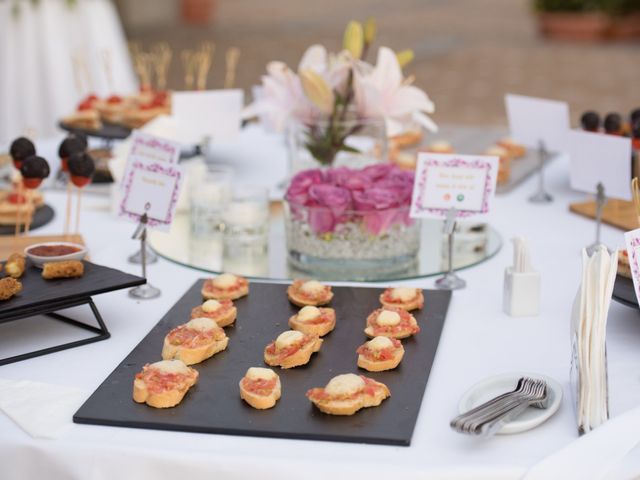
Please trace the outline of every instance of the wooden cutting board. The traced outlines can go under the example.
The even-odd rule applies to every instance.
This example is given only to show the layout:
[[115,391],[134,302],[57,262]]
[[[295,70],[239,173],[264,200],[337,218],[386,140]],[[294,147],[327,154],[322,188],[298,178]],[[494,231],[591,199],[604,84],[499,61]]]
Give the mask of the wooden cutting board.
[[23,252],[26,247],[39,243],[50,242],[70,242],[85,245],[84,240],[82,236],[78,234],[74,234],[70,235],[59,235],[21,236],[17,237],[11,236],[6,236],[0,237],[0,259],[5,259],[14,252]]
[[[607,201],[603,209],[602,218],[603,223],[628,231],[633,230],[640,227],[640,224],[633,202],[616,199],[612,199]],[[595,219],[596,215],[596,202],[593,200],[589,201],[573,203],[569,205],[570,211],[580,215]]]

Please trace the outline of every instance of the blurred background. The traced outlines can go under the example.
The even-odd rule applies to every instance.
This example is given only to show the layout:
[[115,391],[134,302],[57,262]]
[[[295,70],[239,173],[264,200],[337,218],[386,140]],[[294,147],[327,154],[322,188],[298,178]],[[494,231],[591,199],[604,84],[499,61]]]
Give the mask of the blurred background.
[[[275,0],[117,0],[117,5],[127,37],[147,47],[158,41],[168,41],[175,51],[190,48],[205,40],[215,41],[219,53],[234,45],[242,50],[237,73],[237,84],[246,89],[256,84],[269,61],[279,59],[295,69],[302,53],[311,44],[320,43],[335,51],[340,47],[344,27],[350,19],[363,20],[372,15],[378,22],[378,45],[387,45],[395,50],[412,49],[416,57],[405,71],[416,76],[416,84],[425,90],[437,105],[436,122],[482,125],[506,124],[503,100],[504,93],[511,92],[569,101],[576,125],[581,112],[590,108],[601,112],[618,111],[625,114],[640,103],[640,43],[637,36],[640,31],[640,2],[636,0],[424,0],[330,0],[314,1]],[[210,74],[213,85],[221,86],[223,80],[224,56],[217,54]],[[183,80],[182,66],[174,60],[169,77],[169,88],[181,88]],[[563,38],[550,38],[541,32],[541,28],[549,29],[548,33]],[[614,18],[618,24],[612,29],[608,18]]]

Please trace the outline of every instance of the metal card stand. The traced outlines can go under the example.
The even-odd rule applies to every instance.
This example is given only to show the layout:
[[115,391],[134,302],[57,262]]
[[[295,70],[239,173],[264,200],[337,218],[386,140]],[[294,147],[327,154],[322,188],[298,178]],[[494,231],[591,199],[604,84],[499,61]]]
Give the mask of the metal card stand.
[[[14,312],[0,315],[0,324],[39,315],[43,315],[79,328],[95,333],[95,336],[42,349],[31,352],[0,359],[0,365],[4,365],[64,350],[104,340],[110,338],[110,334],[100,314],[91,297],[55,302],[49,302],[45,305],[34,307],[26,307]],[[88,304],[98,324],[97,328],[55,312],[61,310],[75,307]]]
[[435,284],[438,289],[454,290],[461,289],[466,287],[466,281],[458,276],[453,269],[453,246],[457,212],[453,206],[447,213],[444,226],[443,231],[448,237],[448,272],[442,277],[436,280]]
[[539,179],[538,190],[533,196],[529,197],[529,201],[533,203],[549,203],[553,201],[553,197],[545,190],[544,183],[544,175],[543,171],[547,156],[547,151],[545,145],[543,141],[539,141],[538,153],[539,159],[539,164],[538,171]]
[[605,246],[609,252],[609,250],[601,241],[602,212],[607,200],[605,194],[605,190],[603,184],[599,182],[597,185],[596,190],[596,238],[594,242],[586,248],[587,254],[592,256],[600,246]]
[[[141,252],[142,277],[146,279],[147,277],[146,271],[147,261],[147,242],[147,229],[148,217],[146,213],[140,217],[140,222],[133,235],[132,238],[136,240],[139,239],[141,242],[140,254]],[[134,288],[129,291],[129,295],[134,298],[141,299],[151,299],[159,297],[162,291],[147,282]]]

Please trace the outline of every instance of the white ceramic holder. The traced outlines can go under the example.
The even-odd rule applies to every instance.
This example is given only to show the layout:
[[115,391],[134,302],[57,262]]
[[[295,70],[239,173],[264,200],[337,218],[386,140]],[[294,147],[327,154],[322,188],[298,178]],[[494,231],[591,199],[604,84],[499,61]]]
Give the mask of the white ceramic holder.
[[539,314],[540,304],[540,273],[532,269],[529,263],[529,256],[527,247],[525,241],[520,238],[513,239],[514,247],[514,265],[505,269],[503,301],[503,308],[504,312],[511,316],[535,316]]

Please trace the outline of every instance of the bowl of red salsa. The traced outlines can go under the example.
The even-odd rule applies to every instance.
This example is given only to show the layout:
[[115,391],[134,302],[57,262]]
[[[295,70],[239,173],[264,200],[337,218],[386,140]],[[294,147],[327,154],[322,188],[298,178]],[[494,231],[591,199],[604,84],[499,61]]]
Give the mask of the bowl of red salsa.
[[68,242],[46,242],[28,246],[24,252],[34,265],[41,268],[44,263],[69,260],[82,260],[89,251],[84,245]]

